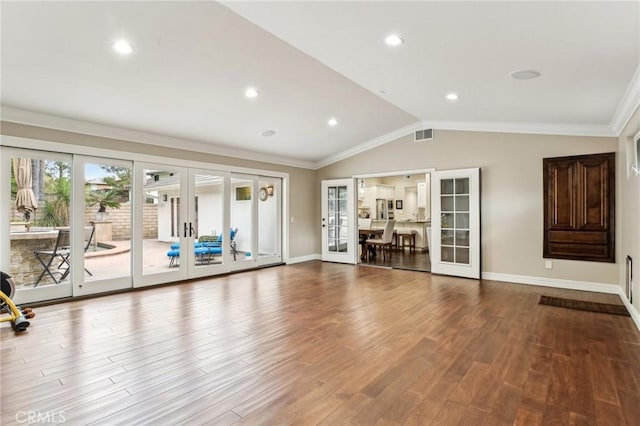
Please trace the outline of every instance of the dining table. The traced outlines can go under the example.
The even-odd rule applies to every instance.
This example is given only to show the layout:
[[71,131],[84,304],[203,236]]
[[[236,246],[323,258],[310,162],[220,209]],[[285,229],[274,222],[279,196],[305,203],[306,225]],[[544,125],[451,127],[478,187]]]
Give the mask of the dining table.
[[[360,242],[362,250],[361,251],[361,261],[366,259],[365,253],[366,247],[366,240],[369,238],[381,238],[384,232],[384,228],[377,228],[359,227],[358,230],[360,238]],[[371,254],[375,255],[375,251]]]

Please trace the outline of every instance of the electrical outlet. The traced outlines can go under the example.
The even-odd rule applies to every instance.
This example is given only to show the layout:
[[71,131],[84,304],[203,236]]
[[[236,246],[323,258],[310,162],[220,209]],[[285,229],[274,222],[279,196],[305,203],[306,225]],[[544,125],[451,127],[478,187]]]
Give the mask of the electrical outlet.
[[294,224],[292,223],[294,223],[294,218],[292,215],[290,218],[290,223]]
[[545,269],[548,269],[549,270],[553,268],[553,265],[551,260],[546,260],[545,263]]

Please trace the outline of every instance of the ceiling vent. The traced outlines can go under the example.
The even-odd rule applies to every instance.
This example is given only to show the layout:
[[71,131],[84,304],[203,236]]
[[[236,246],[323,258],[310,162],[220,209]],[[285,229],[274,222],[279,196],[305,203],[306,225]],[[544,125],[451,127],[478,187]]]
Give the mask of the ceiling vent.
[[419,130],[415,132],[414,139],[414,141],[418,142],[421,141],[432,140],[433,138],[433,129],[422,129],[424,130]]

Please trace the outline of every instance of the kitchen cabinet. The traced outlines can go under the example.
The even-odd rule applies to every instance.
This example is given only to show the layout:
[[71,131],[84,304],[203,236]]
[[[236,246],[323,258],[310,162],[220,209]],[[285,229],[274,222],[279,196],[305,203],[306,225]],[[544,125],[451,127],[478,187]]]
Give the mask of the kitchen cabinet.
[[395,188],[396,187],[387,185],[377,184],[378,185],[374,185],[376,195],[376,199],[384,199],[391,200],[395,199]]
[[420,208],[426,208],[427,206],[426,182],[420,182],[418,183],[417,184],[417,207]]

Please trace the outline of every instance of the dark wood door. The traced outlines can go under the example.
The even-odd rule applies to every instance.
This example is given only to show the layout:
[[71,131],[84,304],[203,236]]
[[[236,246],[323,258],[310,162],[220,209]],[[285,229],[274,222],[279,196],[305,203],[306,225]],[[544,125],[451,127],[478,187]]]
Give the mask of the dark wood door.
[[543,159],[544,177],[544,258],[553,258],[611,262],[615,262],[615,153]]

